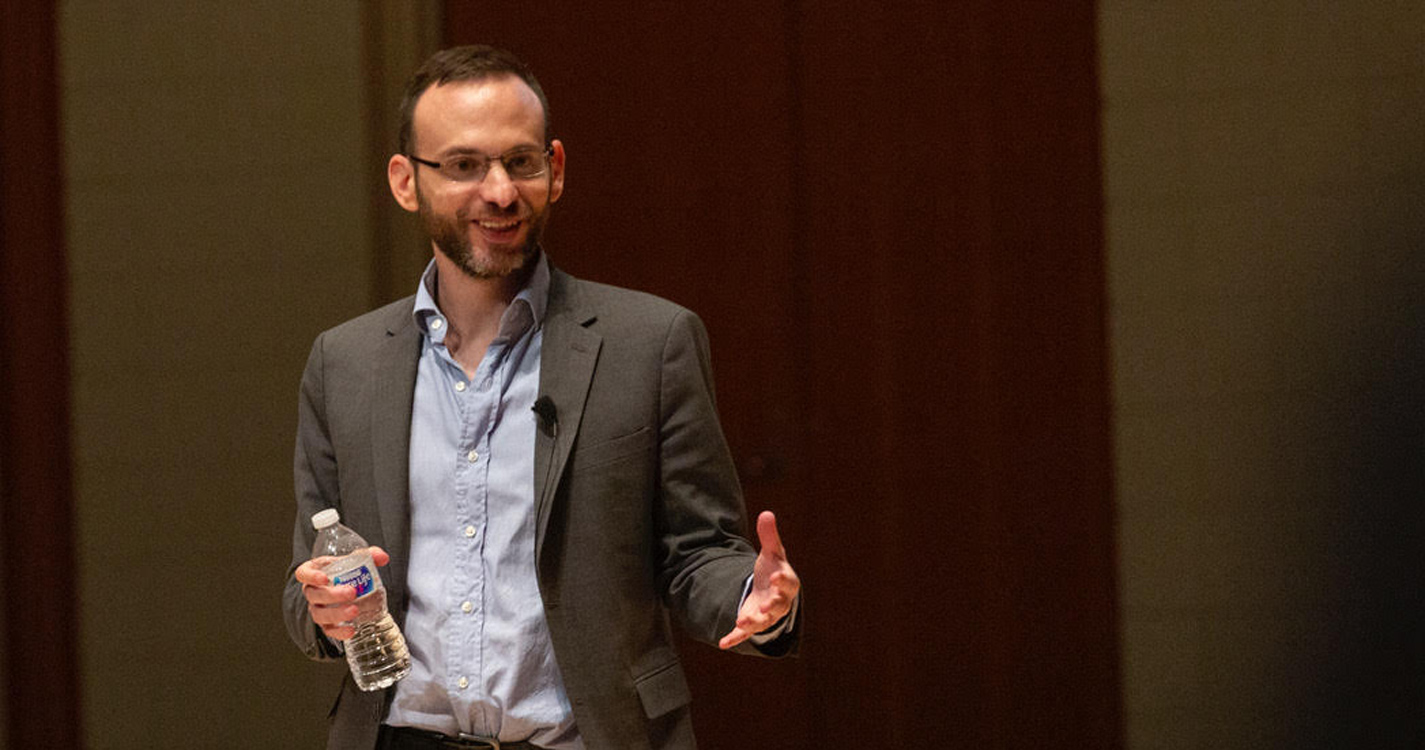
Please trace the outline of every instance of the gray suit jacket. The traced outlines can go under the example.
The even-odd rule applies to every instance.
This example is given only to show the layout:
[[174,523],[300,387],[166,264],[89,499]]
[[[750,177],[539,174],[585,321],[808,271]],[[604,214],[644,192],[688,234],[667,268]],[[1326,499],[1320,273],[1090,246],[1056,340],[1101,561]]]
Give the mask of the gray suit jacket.
[[[716,416],[706,331],[693,313],[654,296],[583,281],[553,269],[543,337],[539,392],[553,401],[556,423],[535,437],[536,569],[554,649],[581,734],[590,749],[693,748],[688,687],[670,637],[670,612],[691,637],[711,644],[733,627],[737,602],[756,553],[745,537],[746,517],[733,464]],[[396,619],[403,620],[409,541],[408,465],[411,409],[421,341],[409,297],[341,325],[317,337],[302,378],[295,464],[297,512],[284,609],[289,635],[311,659],[340,658],[312,621],[291,572],[311,555],[311,514],[325,507],[339,508],[343,521],[393,557],[382,575]],[[347,676],[331,713],[329,748],[371,748],[391,690],[363,694]],[[795,631],[769,645],[739,651],[781,656],[796,647]]]

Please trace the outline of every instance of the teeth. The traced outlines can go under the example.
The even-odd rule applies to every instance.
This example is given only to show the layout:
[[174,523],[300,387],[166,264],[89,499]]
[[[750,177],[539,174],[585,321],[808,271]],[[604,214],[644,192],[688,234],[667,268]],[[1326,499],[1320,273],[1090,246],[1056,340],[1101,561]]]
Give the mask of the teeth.
[[514,227],[520,222],[516,221],[510,221],[502,222],[481,220],[477,223],[483,228],[497,231],[509,229]]

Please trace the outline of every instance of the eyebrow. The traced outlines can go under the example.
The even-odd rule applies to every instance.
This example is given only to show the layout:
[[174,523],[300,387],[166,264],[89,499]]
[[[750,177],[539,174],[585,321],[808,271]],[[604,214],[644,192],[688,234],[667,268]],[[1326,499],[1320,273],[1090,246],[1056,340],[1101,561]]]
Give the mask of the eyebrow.
[[455,146],[439,154],[438,158],[442,160],[459,156],[478,156],[490,159],[497,159],[506,155],[522,151],[537,151],[542,148],[538,145],[518,145],[493,156],[477,149]]
[[483,152],[475,149],[462,147],[451,147],[437,154],[438,158],[443,159],[459,156],[488,156]]

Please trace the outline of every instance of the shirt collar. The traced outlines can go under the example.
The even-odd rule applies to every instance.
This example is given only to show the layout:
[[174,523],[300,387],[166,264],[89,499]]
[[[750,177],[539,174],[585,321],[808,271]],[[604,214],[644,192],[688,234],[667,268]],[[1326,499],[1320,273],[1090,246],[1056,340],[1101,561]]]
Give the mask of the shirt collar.
[[[513,325],[521,328],[526,311],[532,319],[532,328],[538,329],[542,324],[547,308],[550,279],[550,272],[546,254],[541,249],[536,260],[534,269],[525,285],[516,295],[502,317],[499,335],[503,336],[518,333],[507,329]],[[438,272],[433,258],[424,270],[416,293],[413,316],[418,329],[435,344],[442,344],[448,327],[448,322],[436,303],[436,296]]]

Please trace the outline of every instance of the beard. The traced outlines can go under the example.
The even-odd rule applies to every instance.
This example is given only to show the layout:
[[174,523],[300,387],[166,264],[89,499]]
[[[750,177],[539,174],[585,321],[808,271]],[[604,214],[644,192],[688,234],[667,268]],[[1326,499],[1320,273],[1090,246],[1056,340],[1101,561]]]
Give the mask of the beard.
[[[538,257],[542,234],[548,218],[547,209],[531,212],[526,221],[525,240],[517,246],[475,248],[470,236],[472,216],[469,208],[462,208],[452,216],[436,213],[417,188],[419,213],[423,226],[438,250],[468,276],[477,279],[491,279],[509,277],[532,268],[532,261]],[[505,212],[512,218],[519,213],[518,205]]]

